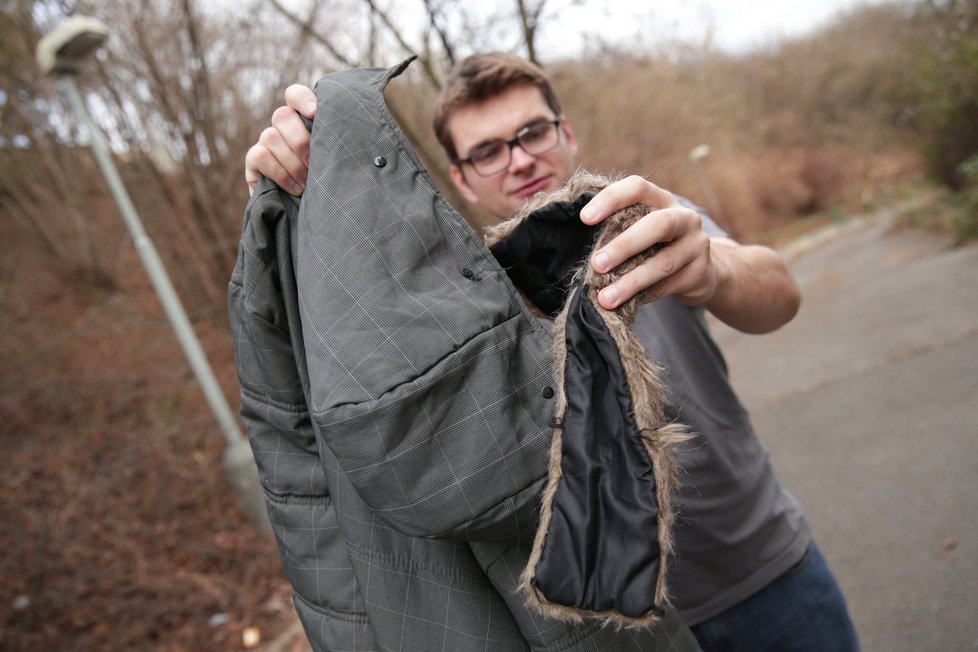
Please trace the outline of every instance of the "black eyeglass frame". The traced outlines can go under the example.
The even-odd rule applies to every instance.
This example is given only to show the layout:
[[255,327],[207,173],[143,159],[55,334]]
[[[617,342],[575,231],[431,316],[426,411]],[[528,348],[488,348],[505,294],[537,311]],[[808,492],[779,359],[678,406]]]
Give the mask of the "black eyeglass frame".
[[[492,141],[475,149],[477,151],[489,145],[507,145],[507,155],[505,164],[498,169],[488,173],[481,172],[476,166],[473,160],[475,155],[473,154],[464,159],[457,158],[452,162],[461,168],[465,164],[469,164],[478,175],[484,177],[490,177],[502,173],[512,162],[512,148],[518,145],[528,154],[535,157],[544,155],[556,148],[560,142],[559,127],[563,118],[554,118],[556,119],[535,121],[519,130],[514,137],[508,140]],[[533,129],[541,125],[550,125],[557,133],[557,137],[552,145],[540,151],[531,151],[520,141]]]

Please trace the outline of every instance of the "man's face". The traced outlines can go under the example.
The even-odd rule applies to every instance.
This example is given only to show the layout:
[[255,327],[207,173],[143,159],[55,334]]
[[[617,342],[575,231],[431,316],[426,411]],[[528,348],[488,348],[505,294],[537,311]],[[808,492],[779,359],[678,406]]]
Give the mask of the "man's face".
[[[532,156],[517,145],[512,148],[510,165],[493,176],[482,177],[467,163],[451,166],[451,177],[465,198],[472,203],[481,205],[500,221],[509,218],[521,208],[528,198],[539,192],[553,190],[563,185],[575,169],[575,159],[578,149],[576,139],[568,121],[561,120],[558,146],[542,155]],[[460,159],[466,159],[475,148],[492,141],[511,139],[524,127],[543,120],[552,120],[558,118],[548,106],[540,90],[528,83],[510,87],[501,93],[481,102],[465,105],[453,110],[448,120],[448,128]]]

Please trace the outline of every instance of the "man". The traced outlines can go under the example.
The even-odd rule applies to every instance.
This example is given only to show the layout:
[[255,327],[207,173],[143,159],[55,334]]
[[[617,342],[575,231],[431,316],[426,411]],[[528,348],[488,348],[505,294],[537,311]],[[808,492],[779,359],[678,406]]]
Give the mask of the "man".
[[[671,418],[688,425],[694,437],[678,456],[684,472],[683,487],[677,500],[676,559],[669,574],[671,598],[705,650],[853,650],[859,647],[840,590],[811,538],[800,508],[778,482],[743,409],[727,382],[725,365],[706,329],[703,308],[733,327],[748,333],[768,333],[793,319],[800,302],[799,291],[779,254],[765,247],[738,245],[710,220],[649,181],[633,175],[599,192],[581,212],[581,220],[594,225],[618,210],[640,202],[656,209],[592,256],[590,264],[602,273],[653,245],[666,243],[655,255],[601,292],[598,302],[609,310],[645,289],[650,302],[641,309],[634,328],[651,356],[666,366]],[[544,74],[536,66],[510,54],[471,56],[453,69],[436,105],[434,128],[451,161],[451,180],[467,200],[503,221],[518,211],[529,196],[560,187],[573,172],[578,147],[574,132]],[[299,115],[314,116],[316,98],[308,88],[293,86],[286,91],[287,106],[279,108],[246,159],[246,179],[253,189],[261,174],[298,194],[304,188],[310,136]]]

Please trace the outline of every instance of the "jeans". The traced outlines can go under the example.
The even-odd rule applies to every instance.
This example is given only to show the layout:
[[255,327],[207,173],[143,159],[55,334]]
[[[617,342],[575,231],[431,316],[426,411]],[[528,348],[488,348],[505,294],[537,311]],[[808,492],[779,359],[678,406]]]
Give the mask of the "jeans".
[[813,541],[801,561],[759,592],[726,611],[691,628],[704,652],[859,652],[858,640],[842,594],[830,569]]

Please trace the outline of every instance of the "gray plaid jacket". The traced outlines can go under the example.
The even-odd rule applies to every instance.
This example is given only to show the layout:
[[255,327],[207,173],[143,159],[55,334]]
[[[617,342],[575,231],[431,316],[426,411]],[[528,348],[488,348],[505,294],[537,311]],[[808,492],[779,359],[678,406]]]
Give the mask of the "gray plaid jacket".
[[564,624],[529,611],[516,589],[535,532],[551,434],[551,341],[477,235],[443,199],[387,110],[382,90],[409,62],[390,70],[352,70],[325,76],[317,83],[318,110],[313,124],[309,180],[301,203],[263,179],[247,208],[237,262],[229,287],[230,316],[241,389],[241,411],[258,467],[284,568],[294,590],[294,603],[309,638],[316,650],[690,650],[697,645],[673,609],[655,630],[619,631],[592,623]]

